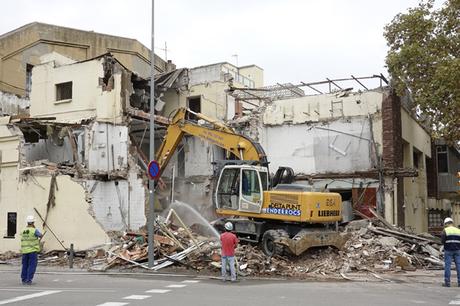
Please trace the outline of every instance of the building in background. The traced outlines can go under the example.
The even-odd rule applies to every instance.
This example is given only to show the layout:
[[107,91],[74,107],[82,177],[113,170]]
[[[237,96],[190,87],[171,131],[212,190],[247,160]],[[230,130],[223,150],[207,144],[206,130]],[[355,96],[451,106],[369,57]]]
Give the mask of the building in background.
[[[40,57],[48,53],[56,52],[77,62],[93,58],[109,52],[125,67],[143,78],[148,78],[150,74],[150,50],[134,39],[98,33],[36,22],[32,22],[0,36],[0,114],[27,114],[28,100],[32,86],[32,70],[35,65],[40,64]],[[171,62],[167,62],[155,55],[155,68],[158,74],[176,68]]]

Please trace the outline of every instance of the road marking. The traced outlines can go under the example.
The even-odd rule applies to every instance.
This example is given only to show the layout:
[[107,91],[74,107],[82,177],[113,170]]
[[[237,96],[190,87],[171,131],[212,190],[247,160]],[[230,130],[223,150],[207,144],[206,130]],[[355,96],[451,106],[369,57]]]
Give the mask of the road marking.
[[151,290],[147,290],[146,293],[157,293],[161,294],[166,293],[171,291],[172,290],[164,289],[153,289]]
[[125,299],[130,299],[137,300],[141,300],[151,297],[150,295],[132,295],[122,298]]
[[53,282],[58,282],[60,280],[58,279],[54,279]]
[[174,284],[166,286],[168,288],[181,288],[186,287],[186,285],[180,284]]
[[58,293],[62,291],[52,290],[47,290],[49,291],[44,291],[31,294],[27,295],[20,296],[18,297],[0,301],[0,305],[21,301],[35,298],[48,295]]
[[116,302],[106,302],[106,303],[95,305],[98,306],[122,306],[127,305],[130,303]]
[[450,302],[449,305],[460,305],[460,300],[454,300]]
[[0,288],[0,291],[14,291],[23,292],[21,291],[28,292],[40,292],[52,289],[53,290],[58,290],[63,292],[67,291],[68,292],[91,292],[100,293],[98,292],[104,293],[117,292],[118,290],[109,289],[101,288],[102,289],[94,288],[96,289],[88,288],[52,288],[42,287],[24,288],[24,286],[22,287],[18,287]]
[[71,283],[69,282],[73,282],[73,280],[66,280],[66,282]]
[[201,281],[197,280],[186,280],[182,281],[182,283],[198,283]]

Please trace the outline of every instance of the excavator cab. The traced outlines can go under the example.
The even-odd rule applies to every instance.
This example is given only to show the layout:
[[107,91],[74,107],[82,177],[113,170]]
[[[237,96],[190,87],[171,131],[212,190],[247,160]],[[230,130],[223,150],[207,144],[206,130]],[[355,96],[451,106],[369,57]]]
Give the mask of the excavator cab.
[[268,190],[268,184],[269,178],[268,171],[266,167],[247,165],[228,165],[223,168],[219,176],[215,201],[217,209],[222,209],[239,211],[244,212],[260,213],[263,202],[263,192]]

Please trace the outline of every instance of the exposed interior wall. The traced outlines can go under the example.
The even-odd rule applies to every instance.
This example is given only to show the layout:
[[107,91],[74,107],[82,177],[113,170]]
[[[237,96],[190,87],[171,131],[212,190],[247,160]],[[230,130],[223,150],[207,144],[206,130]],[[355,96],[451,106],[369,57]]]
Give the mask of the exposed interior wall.
[[[25,226],[26,215],[35,215],[37,227],[43,232],[48,231],[42,240],[44,244],[44,250],[62,249],[60,244],[47,228],[42,229],[42,223],[34,208],[46,219],[49,226],[59,237],[60,241],[68,248],[72,242],[77,250],[89,248],[108,242],[109,238],[90,213],[90,208],[86,200],[86,194],[80,182],[75,181],[68,176],[64,175],[56,177],[55,201],[48,206],[51,179],[50,175],[33,174],[18,168],[20,164],[20,151],[22,140],[21,132],[15,127],[2,124],[0,128],[0,153],[1,158],[0,177],[0,231],[1,235],[0,252],[11,251],[19,251],[20,245],[19,231]],[[16,213],[16,235],[7,238],[8,223],[7,219],[8,213]]]
[[264,126],[261,142],[270,162],[271,173],[281,166],[288,166],[293,168],[296,173],[311,174],[333,172],[350,172],[371,170],[374,165],[370,137],[369,123],[367,118],[355,118],[344,120],[330,121],[327,125],[305,124],[282,125],[276,126]]
[[30,100],[27,98],[22,98],[16,95],[0,91],[0,116],[13,115],[25,115],[29,113]]
[[86,162],[90,171],[104,171],[125,170],[128,166],[128,149],[129,145],[128,134],[128,127],[123,125],[116,125],[100,122],[94,122],[86,131],[85,143],[86,153]]
[[137,230],[146,224],[146,219],[144,211],[145,205],[145,188],[142,178],[138,178],[137,171],[130,171],[127,180],[118,180],[104,181],[88,180],[85,185],[88,195],[88,199],[91,203],[91,207],[95,218],[105,231]]

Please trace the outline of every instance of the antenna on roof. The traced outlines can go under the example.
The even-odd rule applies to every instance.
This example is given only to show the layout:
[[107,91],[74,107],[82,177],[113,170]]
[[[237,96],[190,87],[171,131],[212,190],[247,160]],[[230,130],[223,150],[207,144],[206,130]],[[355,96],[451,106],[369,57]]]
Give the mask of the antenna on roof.
[[230,55],[235,58],[236,66],[237,67],[239,67],[238,62],[238,54],[232,54],[234,55]]

